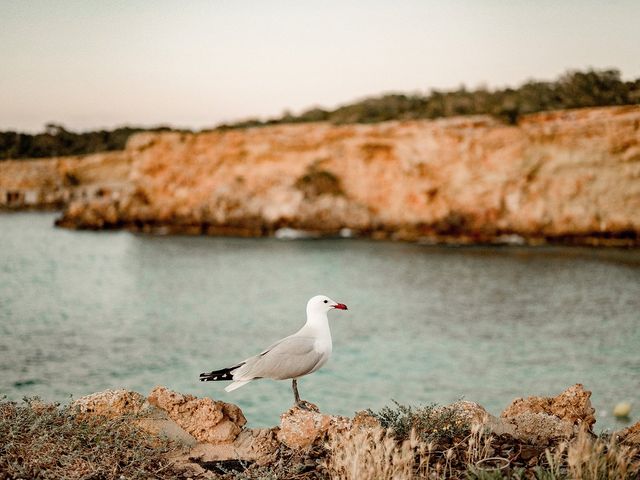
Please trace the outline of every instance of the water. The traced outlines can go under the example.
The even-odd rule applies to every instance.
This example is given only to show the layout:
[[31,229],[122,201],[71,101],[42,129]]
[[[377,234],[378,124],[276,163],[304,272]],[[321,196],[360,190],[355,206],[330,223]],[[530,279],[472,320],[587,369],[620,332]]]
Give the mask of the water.
[[462,397],[479,402],[496,415],[516,396],[555,394],[578,381],[594,392],[592,400],[598,411],[598,429],[620,427],[608,413],[617,401],[633,401],[636,420],[640,411],[640,251],[594,250],[571,248],[453,248],[355,240],[320,240],[292,241],[196,237],[158,237],[118,232],[76,232],[52,228],[54,214],[21,213],[0,215],[0,393],[15,401],[26,395],[60,401],[109,388],[129,388],[146,394],[157,384],[188,393],[239,403],[252,426],[274,425],[293,399],[289,383],[260,380],[227,395],[223,390],[224,383],[200,383],[197,378],[202,371],[223,367],[250,355],[302,325],[307,298],[321,292],[349,305],[349,312],[330,312],[335,351],[327,366],[299,383],[302,397],[318,404],[323,411],[348,415],[365,408],[377,409],[395,399],[403,403],[450,403]]

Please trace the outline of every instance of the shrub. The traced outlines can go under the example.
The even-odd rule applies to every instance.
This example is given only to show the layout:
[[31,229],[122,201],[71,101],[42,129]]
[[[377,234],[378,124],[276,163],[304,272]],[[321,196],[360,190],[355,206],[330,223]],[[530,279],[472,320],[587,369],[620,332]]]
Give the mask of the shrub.
[[370,410],[367,412],[379,421],[383,428],[390,429],[398,440],[407,440],[413,430],[420,440],[427,443],[446,444],[461,439],[470,433],[470,425],[459,412],[453,409],[432,404],[416,407],[406,406],[394,401],[395,407],[386,406],[377,413]]
[[336,175],[329,171],[325,170],[319,170],[312,167],[302,176],[295,181],[295,187],[304,193],[306,199],[314,199],[322,195],[328,195],[339,196],[344,194],[340,180]]

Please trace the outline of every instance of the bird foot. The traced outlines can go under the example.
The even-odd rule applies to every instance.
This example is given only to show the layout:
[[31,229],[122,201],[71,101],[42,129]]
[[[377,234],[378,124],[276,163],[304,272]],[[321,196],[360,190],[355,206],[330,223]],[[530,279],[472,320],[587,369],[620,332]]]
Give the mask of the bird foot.
[[295,402],[295,407],[305,410],[310,411],[310,410],[314,410],[315,405],[314,405],[309,402],[302,400]]

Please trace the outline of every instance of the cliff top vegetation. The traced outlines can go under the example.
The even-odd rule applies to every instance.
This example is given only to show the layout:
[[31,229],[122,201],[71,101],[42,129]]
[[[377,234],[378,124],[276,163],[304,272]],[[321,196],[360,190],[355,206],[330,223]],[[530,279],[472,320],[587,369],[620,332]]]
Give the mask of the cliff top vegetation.
[[[623,81],[618,70],[569,71],[554,81],[543,81],[531,80],[518,87],[491,90],[481,87],[471,91],[463,86],[453,91],[432,90],[427,94],[413,94],[395,93],[367,98],[331,110],[315,107],[296,115],[286,111],[282,116],[264,120],[255,118],[229,124],[222,124],[215,128],[219,130],[314,122],[330,122],[334,124],[373,123],[392,120],[433,119],[452,116],[485,114],[494,116],[510,124],[516,124],[522,115],[544,111],[575,108],[640,104],[640,78],[630,81]],[[174,129],[166,126],[150,128],[132,127],[78,133],[67,130],[63,125],[48,124],[43,132],[34,135],[12,131],[0,132],[0,160],[89,154],[104,151],[123,150],[130,136],[141,131],[170,131]]]
[[335,124],[372,123],[394,120],[429,119],[456,116],[486,114],[494,116],[514,125],[522,115],[544,111],[588,107],[640,104],[640,78],[632,81],[623,81],[618,70],[605,70],[571,71],[550,82],[531,80],[516,88],[490,90],[484,87],[469,90],[464,86],[452,91],[431,90],[427,95],[394,93],[368,98],[341,106],[334,110],[327,110],[316,107],[297,115],[285,112],[281,117],[267,120],[251,119],[232,124],[222,125],[217,128],[239,128],[279,124],[327,121]]

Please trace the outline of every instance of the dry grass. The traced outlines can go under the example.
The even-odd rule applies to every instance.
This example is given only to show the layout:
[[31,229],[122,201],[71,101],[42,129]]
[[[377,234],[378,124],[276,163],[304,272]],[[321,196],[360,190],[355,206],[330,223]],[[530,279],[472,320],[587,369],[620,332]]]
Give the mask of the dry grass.
[[595,439],[583,432],[569,445],[567,455],[567,462],[571,476],[576,479],[593,480],[602,478],[615,479],[638,478],[640,474],[640,451],[636,448],[619,444],[612,436],[608,441],[600,438]]
[[433,443],[424,443],[413,430],[407,440],[398,440],[392,431],[380,429],[356,431],[330,441],[326,469],[330,478],[340,480],[372,479],[391,480],[434,479],[500,480],[512,479],[559,480],[627,480],[640,478],[640,453],[638,449],[616,443],[613,439],[597,438],[587,433],[581,433],[570,442],[563,442],[552,448],[546,449],[534,466],[518,460],[518,456],[496,455],[500,448],[499,439],[487,433],[479,426],[474,426],[471,432],[460,445],[454,445],[445,450],[438,450]]
[[[435,442],[423,442],[413,429],[406,440],[398,440],[396,434],[391,430],[380,429],[352,431],[345,436],[332,438],[328,446],[329,454],[326,465],[330,478],[340,480],[372,479],[391,480],[462,478],[466,478],[469,465],[476,464],[489,459],[492,452],[490,436],[484,433],[481,427],[477,425],[464,440],[443,450],[439,449]],[[477,467],[478,474],[495,469],[491,467],[488,471]]]
[[358,431],[352,431],[345,436],[332,438],[328,446],[330,453],[327,464],[327,469],[332,479],[343,480],[373,479],[388,480],[408,480],[414,478],[416,474],[429,466],[429,452],[413,433],[408,440],[400,442],[388,431],[381,429],[365,429]]
[[22,403],[0,401],[0,479],[18,478],[87,479],[91,478],[108,479],[120,479],[175,478],[176,474],[163,456],[170,448],[168,442],[150,437],[136,429],[130,418],[109,419],[100,417],[81,418],[69,407],[41,403],[33,398]]

